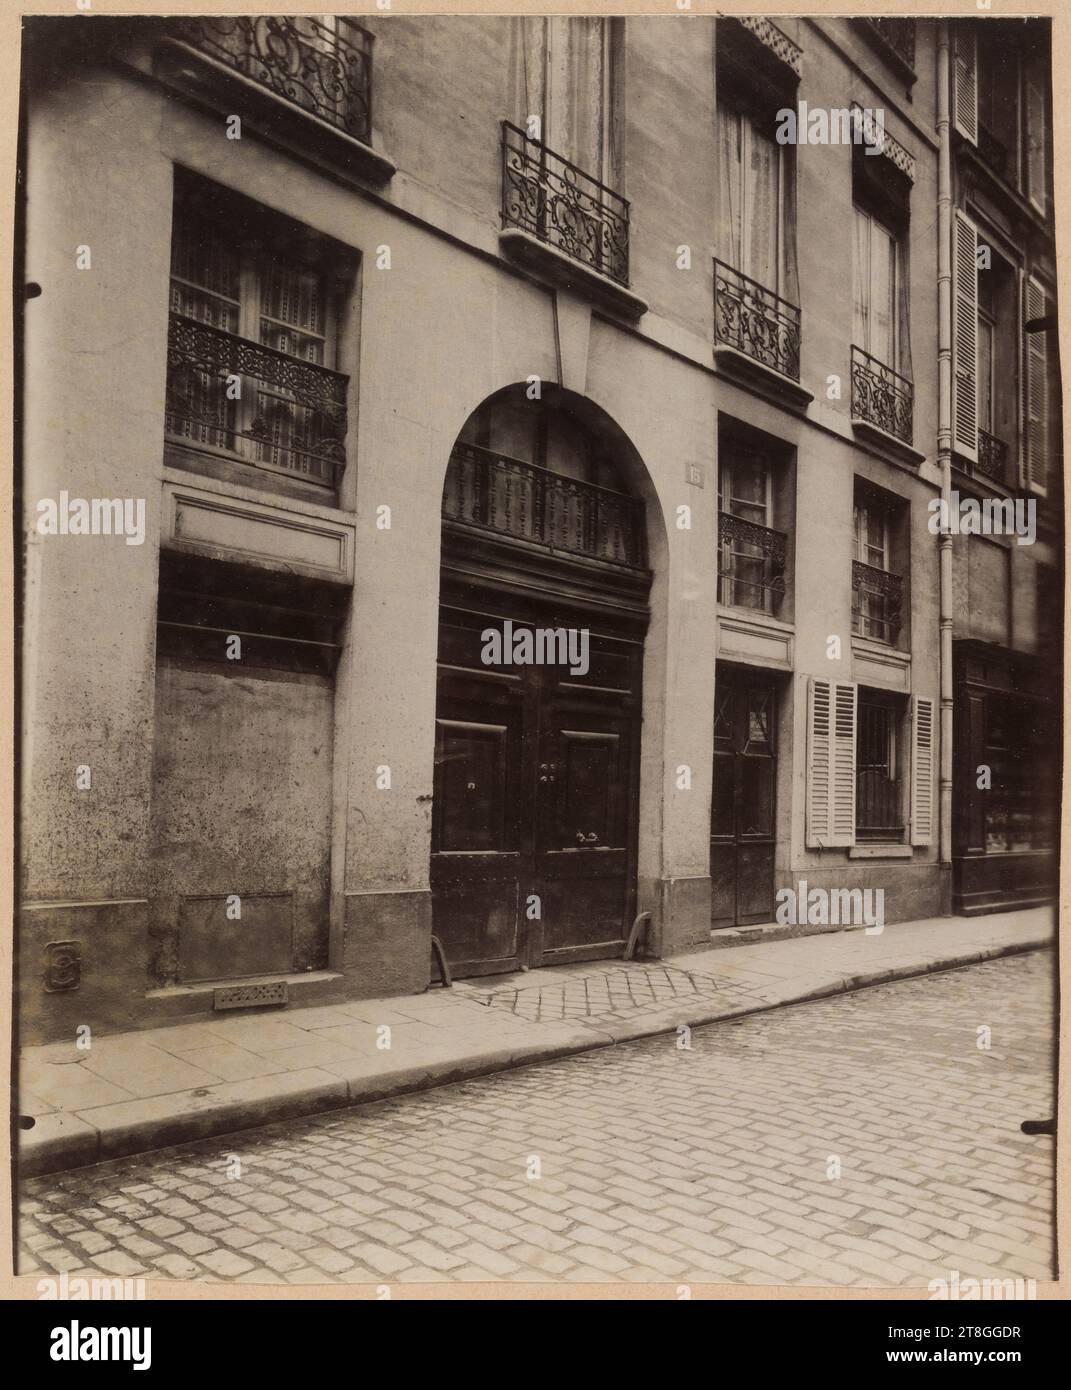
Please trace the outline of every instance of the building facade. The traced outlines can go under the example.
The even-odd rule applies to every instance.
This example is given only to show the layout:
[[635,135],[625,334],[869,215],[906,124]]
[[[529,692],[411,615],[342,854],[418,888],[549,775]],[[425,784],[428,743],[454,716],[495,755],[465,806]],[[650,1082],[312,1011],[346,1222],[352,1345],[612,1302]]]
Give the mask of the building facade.
[[[1053,605],[1024,603],[1023,563],[1060,588],[1056,341],[1021,331],[1053,301],[1050,162],[1037,163],[1049,123],[1044,24],[1026,26],[1015,181],[996,172],[983,144],[984,60],[975,55],[975,137],[964,131],[970,88],[963,40],[935,21],[375,17],[365,19],[37,20],[27,26],[24,139],[23,494],[25,506],[20,977],[24,1041],[164,1023],[226,1007],[422,991],[442,966],[466,976],[619,954],[642,913],[641,948],[663,956],[775,918],[781,889],[882,890],[887,923],[1038,898],[1051,890],[1052,850],[976,810],[969,773],[981,739],[1004,797],[1025,735],[1014,704],[1058,689],[1038,631]],[[955,480],[970,493],[1045,499],[1041,563],[1003,540],[934,534],[931,508]],[[966,360],[967,277],[942,276],[944,221],[991,238],[1002,278],[974,283],[975,357]],[[1023,342],[1013,398],[984,388],[983,312],[1002,325],[990,352]],[[962,430],[972,383],[975,436],[1004,439],[1008,459],[1000,478],[945,420],[945,383]]]
[[958,535],[953,540],[954,803],[953,836],[954,906],[966,914],[1051,900],[1057,883],[1058,794],[1061,763],[1063,485],[1055,316],[1056,265],[1051,197],[1052,147],[1046,112],[1051,56],[1048,27],[997,20],[990,24],[954,26],[951,36],[953,229],[951,250],[953,293],[951,457],[953,489],[960,502],[1005,506],[1018,497],[1033,505],[1036,536],[1028,545],[1009,535]]

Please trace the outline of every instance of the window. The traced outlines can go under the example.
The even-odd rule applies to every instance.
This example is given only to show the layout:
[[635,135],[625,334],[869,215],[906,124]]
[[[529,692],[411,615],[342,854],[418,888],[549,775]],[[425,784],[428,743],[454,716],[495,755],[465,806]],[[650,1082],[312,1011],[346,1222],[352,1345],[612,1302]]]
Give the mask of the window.
[[994,434],[994,378],[996,319],[996,310],[993,275],[978,275],[978,403],[980,428],[990,434]]
[[718,105],[720,197],[720,222],[719,251],[733,268],[779,295],[784,295],[785,175],[786,146],[779,145],[754,117],[721,101]]
[[618,172],[617,129],[615,121],[616,52],[621,21],[606,18],[546,16],[515,19],[514,117],[525,130],[533,116],[540,120],[539,140],[594,179],[613,187]]
[[1045,216],[1048,211],[1049,154],[1048,105],[1051,67],[1046,43],[1041,41],[1044,36],[1035,34],[1033,43],[1029,45],[1023,61],[1023,100],[1025,119],[1025,147],[1024,156],[1028,197],[1037,210]]
[[856,762],[856,841],[901,842],[904,826],[902,759],[902,703],[885,693],[860,688],[858,696]]
[[768,526],[770,510],[770,477],[765,461],[756,453],[740,451],[721,464],[719,480],[719,511],[730,518],[739,518],[747,524],[741,527],[723,526],[720,533],[719,602],[770,611],[772,596],[766,582],[766,563],[761,543],[757,543],[753,526],[764,528]]
[[[918,694],[906,697],[812,676],[808,693],[808,760],[806,790],[806,844],[816,848],[854,845],[862,842],[932,844],[934,832],[934,778],[937,754],[934,698]],[[905,805],[911,808],[910,837],[905,835]]]
[[1054,728],[1050,712],[1044,702],[991,693],[985,701],[985,760],[990,769],[991,783],[983,798],[986,853],[1000,853],[1051,847],[1055,834],[1056,776],[1059,760],[1052,753],[1059,745],[1059,733]]
[[898,239],[895,232],[863,207],[855,206],[854,211],[853,301],[853,343],[885,366],[898,370],[900,365],[898,331],[900,280]]
[[1021,137],[1020,84],[1021,78],[1019,52],[1007,29],[996,27],[984,24],[978,26],[977,45],[977,111],[979,151],[993,171],[1013,184],[1018,184],[1020,176],[1019,146]]
[[276,221],[270,213],[201,187],[193,189],[184,178],[177,185],[171,256],[169,369],[165,431],[168,441],[200,451],[223,452],[261,469],[292,475],[333,488],[344,464],[347,381],[337,370],[339,285],[329,271],[327,246],[306,229]]
[[989,20],[960,22],[954,29],[954,125],[959,134],[978,151],[980,162],[999,178],[1024,191],[1039,214],[1048,215],[1051,155],[1049,102],[1051,87],[1050,21]]
[[904,507],[899,500],[860,479],[856,485],[854,512],[855,539],[852,572],[852,631],[857,636],[895,645],[900,638],[904,603],[902,576],[907,572],[906,555],[901,552],[906,540],[903,526],[898,523]]
[[[718,601],[725,605],[745,607],[777,615],[784,595],[787,560],[787,534],[770,526],[774,512],[774,455],[750,438],[722,429],[719,440],[719,576]],[[782,485],[781,507],[785,504]]]

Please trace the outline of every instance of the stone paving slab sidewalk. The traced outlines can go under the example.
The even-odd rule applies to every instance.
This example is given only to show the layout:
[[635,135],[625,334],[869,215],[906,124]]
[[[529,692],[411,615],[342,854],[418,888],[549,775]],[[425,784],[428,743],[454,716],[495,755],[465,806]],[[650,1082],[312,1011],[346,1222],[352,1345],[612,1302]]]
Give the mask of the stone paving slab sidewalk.
[[20,1115],[34,1124],[20,1131],[20,1172],[27,1177],[420,1089],[505,1068],[752,1013],[1051,945],[1055,915],[1047,908],[967,919],[951,917],[890,925],[878,936],[855,930],[688,953],[661,961],[601,962],[457,984],[450,990],[297,1009],[273,1010],[101,1037],[86,1051],[66,1042],[24,1049],[20,1061]]

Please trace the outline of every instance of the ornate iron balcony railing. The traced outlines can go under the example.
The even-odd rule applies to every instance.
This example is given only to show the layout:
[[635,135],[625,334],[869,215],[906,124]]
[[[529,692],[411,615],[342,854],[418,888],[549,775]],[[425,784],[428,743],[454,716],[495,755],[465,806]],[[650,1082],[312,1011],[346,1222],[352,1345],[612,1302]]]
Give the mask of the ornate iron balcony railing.
[[978,471],[1000,482],[1005,482],[1009,449],[1006,442],[993,434],[980,429],[978,448]]
[[572,258],[626,287],[629,279],[629,204],[627,200],[511,123],[502,122],[502,226],[519,228]]
[[718,603],[758,609],[776,616],[786,589],[787,535],[724,511],[719,514],[719,544]]
[[916,25],[914,19],[900,18],[871,18],[866,21],[886,45],[896,53],[899,58],[914,70],[916,47]]
[[[171,313],[169,323],[165,434],[172,442],[234,453],[247,462],[334,488],[345,465],[347,376],[182,315]],[[238,398],[233,400],[235,379],[240,383]]]
[[980,157],[994,173],[1001,177],[1006,175],[1008,163],[1008,149],[984,124],[978,123],[978,149]]
[[851,414],[869,423],[909,445],[913,437],[913,384],[859,347],[853,345],[851,349]]
[[351,19],[334,16],[329,24],[311,16],[224,17],[176,19],[174,32],[182,41],[365,144],[370,140],[371,124],[373,35]]
[[635,568],[645,565],[645,512],[642,500],[469,444],[458,444],[452,454],[444,490],[442,513],[444,518],[557,550]]
[[855,560],[852,564],[852,631],[857,635],[893,644],[897,642],[902,624],[903,583],[901,576]]
[[714,336],[717,343],[732,347],[795,381],[799,381],[800,367],[801,316],[800,309],[724,263],[715,259],[715,295]]

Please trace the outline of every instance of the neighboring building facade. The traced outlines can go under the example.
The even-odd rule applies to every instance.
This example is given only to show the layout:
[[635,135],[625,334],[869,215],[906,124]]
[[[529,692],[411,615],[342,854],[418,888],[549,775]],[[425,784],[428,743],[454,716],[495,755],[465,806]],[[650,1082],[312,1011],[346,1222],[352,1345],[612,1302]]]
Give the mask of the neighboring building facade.
[[[25,102],[25,279],[41,288],[25,305],[22,905],[18,961],[25,1041],[195,1017],[231,1003],[305,1002],[421,991],[433,976],[432,932],[457,976],[620,954],[638,913],[651,913],[646,949],[662,956],[773,918],[779,888],[883,889],[886,922],[950,911],[953,867],[939,836],[941,657],[939,549],[928,507],[939,494],[938,26],[934,21],[458,18],[107,20],[96,16],[31,23]],[[38,533],[38,501],[144,499],[144,537]],[[1020,617],[1010,632],[959,626],[963,698],[974,698],[973,641],[995,643],[1011,670],[1029,644]],[[779,114],[803,101],[864,140],[778,143]],[[551,633],[557,661],[498,663],[488,634]],[[1037,466],[1056,517],[1056,386]],[[1051,291],[1051,222],[1028,269]],[[993,567],[968,568],[974,624]],[[955,872],[964,875],[975,842],[959,836]],[[1046,563],[1059,575],[1059,536],[1050,531]]]
[[1048,25],[999,20],[984,24],[960,24],[952,29],[954,368],[952,426],[953,485],[962,498],[1004,502],[1023,497],[1035,500],[1037,540],[1027,546],[1005,536],[958,536],[954,542],[955,815],[953,828],[954,906],[967,914],[1051,901],[1057,886],[1058,803],[1062,748],[1063,476],[1055,311],[1056,263],[1051,187],[1052,145],[1048,111],[1051,56]]

